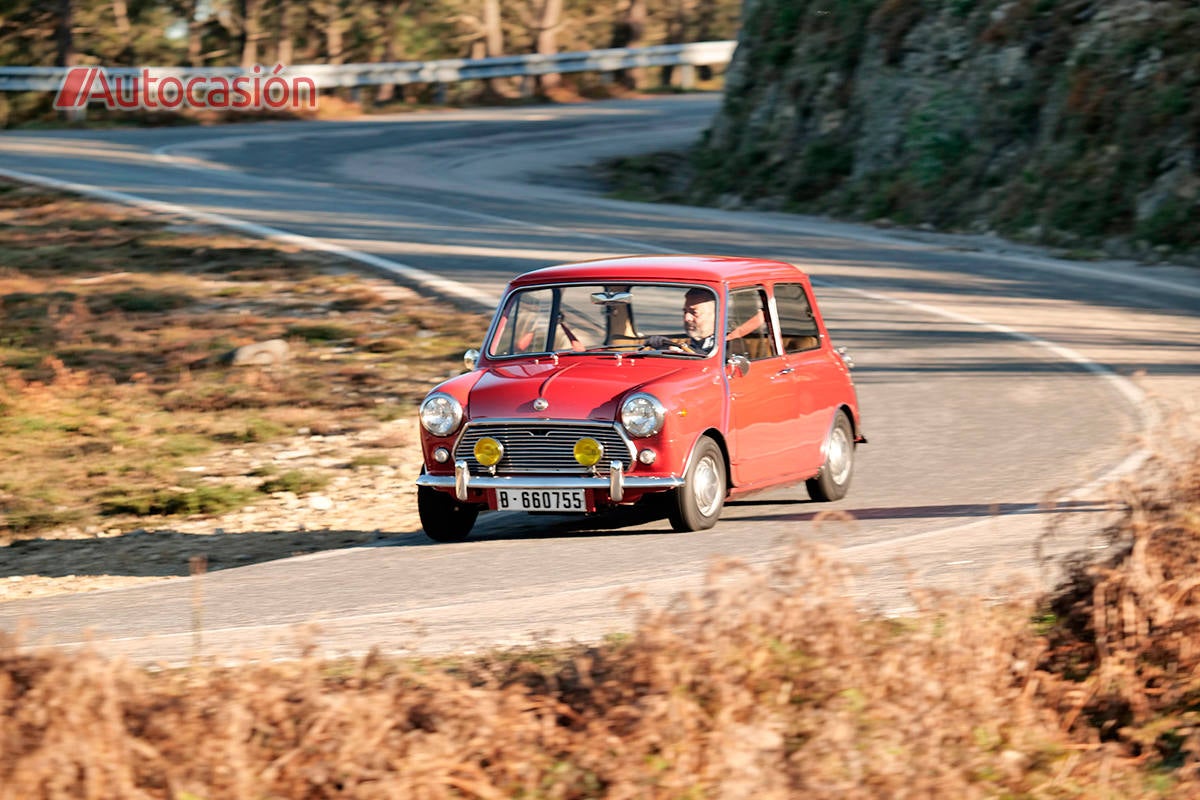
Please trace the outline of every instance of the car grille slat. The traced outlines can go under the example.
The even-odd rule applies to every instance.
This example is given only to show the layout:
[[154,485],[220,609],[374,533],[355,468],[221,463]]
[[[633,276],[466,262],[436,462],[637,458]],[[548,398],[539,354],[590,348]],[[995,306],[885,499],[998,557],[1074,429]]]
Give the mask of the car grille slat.
[[[486,435],[496,439],[504,445],[504,456],[496,466],[496,475],[514,474],[549,473],[572,475],[608,474],[609,463],[617,459],[627,471],[633,465],[631,447],[615,425],[571,423],[528,423],[518,422],[491,422],[469,423],[454,447],[454,458],[467,461],[470,473],[474,475],[491,474],[490,470],[477,462],[473,454],[475,444]],[[575,443],[584,436],[593,438],[604,446],[604,455],[595,473],[577,463],[572,453]]]

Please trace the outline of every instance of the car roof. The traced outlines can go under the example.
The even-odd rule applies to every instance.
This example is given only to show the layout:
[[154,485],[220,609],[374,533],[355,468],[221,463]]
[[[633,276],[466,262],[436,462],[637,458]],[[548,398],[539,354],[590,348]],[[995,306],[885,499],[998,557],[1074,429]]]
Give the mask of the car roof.
[[657,280],[677,282],[732,283],[747,281],[759,281],[800,280],[805,273],[793,264],[764,259],[701,255],[653,255],[599,259],[542,268],[522,274],[512,281],[513,287],[550,282],[620,279],[634,281]]

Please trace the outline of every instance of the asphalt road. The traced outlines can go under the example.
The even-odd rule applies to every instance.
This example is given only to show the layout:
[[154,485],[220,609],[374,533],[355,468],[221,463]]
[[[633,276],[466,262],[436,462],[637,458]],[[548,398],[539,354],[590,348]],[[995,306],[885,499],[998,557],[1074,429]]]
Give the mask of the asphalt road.
[[698,137],[718,105],[714,97],[690,96],[555,107],[445,112],[348,122],[5,134],[0,138],[0,175],[34,176],[166,211],[343,253],[412,285],[454,294],[464,309],[486,307],[512,274],[549,263],[638,252],[694,252],[765,256],[803,263],[814,278],[831,333],[853,353],[867,436],[849,497],[834,504],[812,504],[801,485],[732,501],[715,530],[684,535],[671,533],[667,522],[629,511],[589,519],[488,513],[465,544],[431,545],[419,532],[386,546],[349,549],[235,569],[140,588],[0,604],[0,630],[24,625],[26,640],[72,645],[93,636],[111,649],[146,661],[294,652],[297,627],[313,622],[324,653],[357,652],[370,647],[431,651],[598,636],[631,624],[619,596],[634,591],[651,607],[700,584],[714,558],[734,557],[755,565],[773,564],[799,542],[824,544],[861,569],[849,590],[865,605],[899,613],[911,607],[910,586],[935,586],[1000,595],[1052,580],[1058,555],[1082,549],[1102,550],[1107,479],[1137,473],[1173,408],[1200,395],[1200,271],[1181,267],[1069,262],[993,239],[888,231],[774,213],[643,205],[602,198],[584,166],[602,156],[678,147]]

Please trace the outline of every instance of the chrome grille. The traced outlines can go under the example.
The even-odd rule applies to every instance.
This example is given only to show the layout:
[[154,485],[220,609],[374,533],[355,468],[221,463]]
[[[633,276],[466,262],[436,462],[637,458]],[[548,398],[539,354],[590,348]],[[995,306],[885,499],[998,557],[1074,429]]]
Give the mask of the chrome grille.
[[598,474],[608,474],[609,461],[620,460],[627,471],[632,466],[633,452],[631,445],[614,424],[592,423],[507,421],[471,423],[466,427],[454,448],[454,458],[466,460],[472,475],[491,474],[489,469],[476,461],[473,454],[475,444],[483,437],[489,436],[500,441],[504,448],[503,458],[496,466],[496,474],[560,473],[577,475],[592,474],[590,470],[578,464],[573,455],[574,444],[582,437],[592,437],[604,446],[604,456],[596,468]]

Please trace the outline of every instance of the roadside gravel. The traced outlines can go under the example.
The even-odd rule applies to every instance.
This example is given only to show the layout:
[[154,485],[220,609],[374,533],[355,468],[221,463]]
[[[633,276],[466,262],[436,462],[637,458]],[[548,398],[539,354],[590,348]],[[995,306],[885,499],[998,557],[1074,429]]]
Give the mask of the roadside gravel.
[[[395,536],[420,536],[414,481],[420,470],[416,404],[427,388],[460,367],[459,355],[482,335],[483,320],[389,281],[359,272],[338,259],[166,219],[140,211],[0,181],[0,556],[0,602],[130,586],[326,550],[358,546]],[[147,512],[176,507],[164,500],[205,490],[237,501],[191,508],[235,509],[188,516],[154,516]],[[285,350],[279,364],[232,365],[228,349],[267,341]]]
[[[403,419],[380,424],[378,428],[346,435],[318,436],[299,434],[283,440],[209,455],[191,470],[232,481],[266,464],[334,473],[326,488],[303,496],[279,491],[229,514],[184,519],[146,518],[135,529],[69,528],[48,532],[38,539],[15,542],[5,549],[0,566],[0,602],[139,585],[188,574],[199,557],[207,570],[217,570],[337,548],[353,547],[397,536],[422,536],[416,512],[414,483],[421,465],[414,421]],[[390,464],[351,467],[356,456],[386,452]]]

